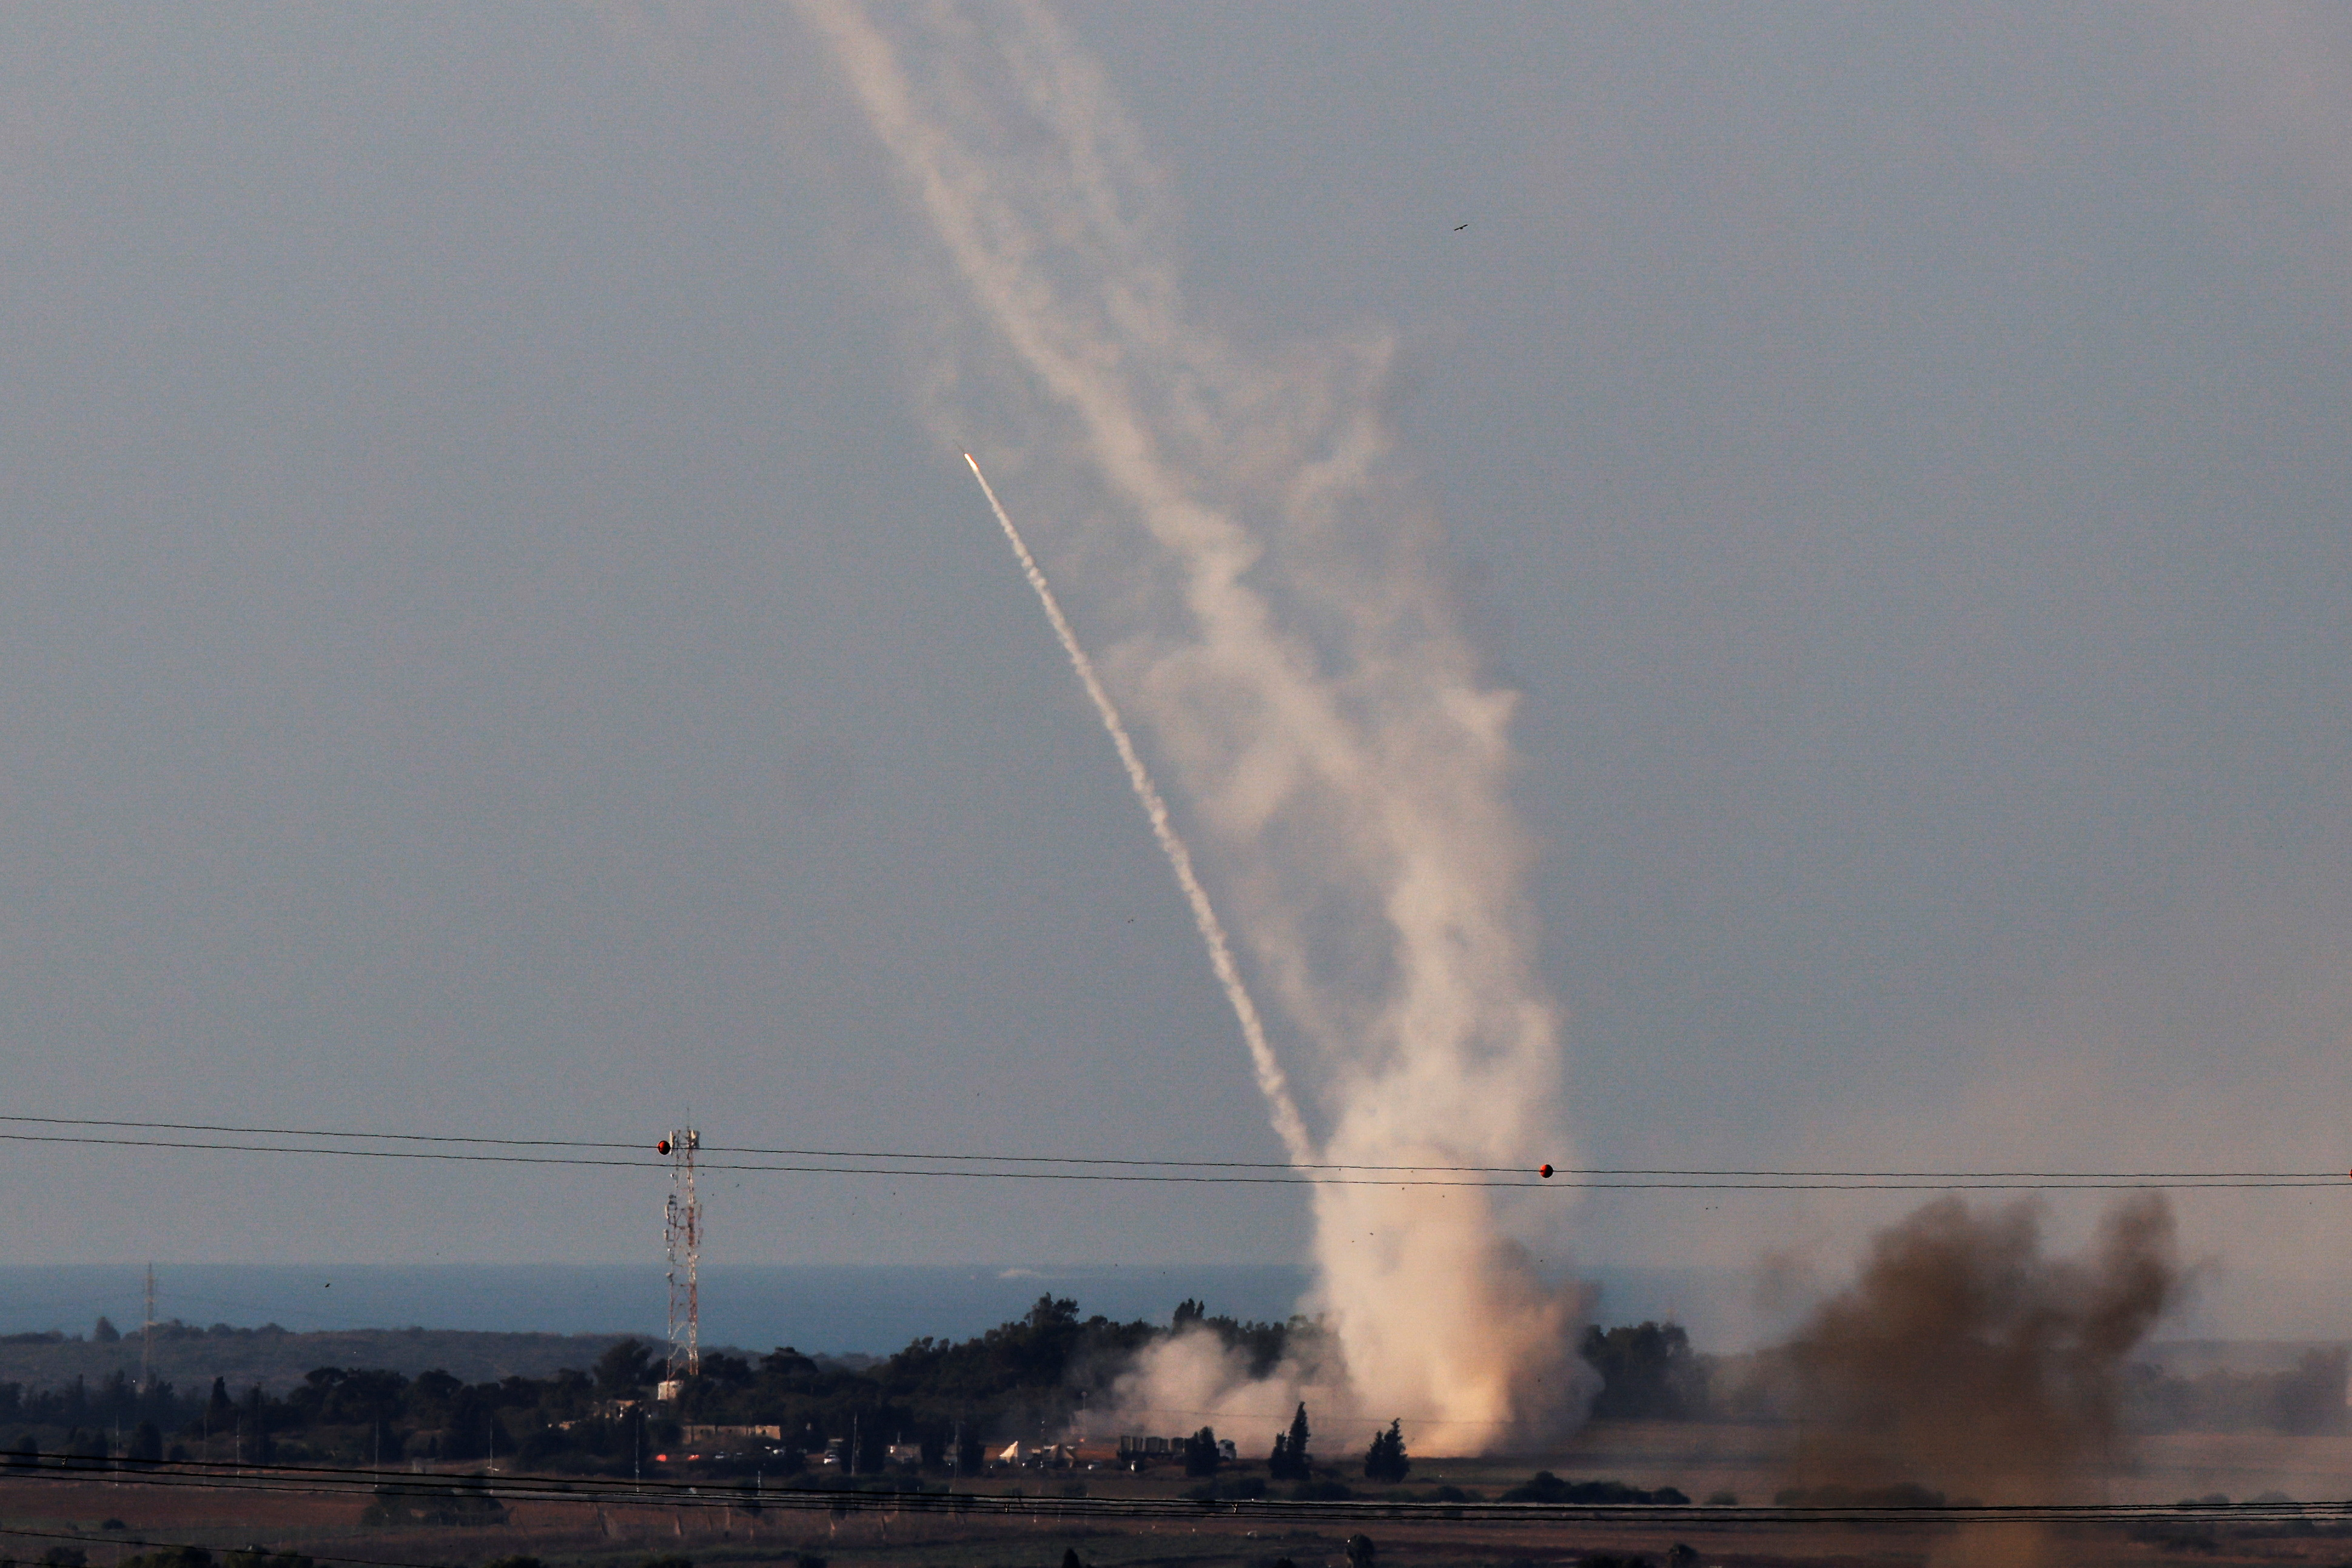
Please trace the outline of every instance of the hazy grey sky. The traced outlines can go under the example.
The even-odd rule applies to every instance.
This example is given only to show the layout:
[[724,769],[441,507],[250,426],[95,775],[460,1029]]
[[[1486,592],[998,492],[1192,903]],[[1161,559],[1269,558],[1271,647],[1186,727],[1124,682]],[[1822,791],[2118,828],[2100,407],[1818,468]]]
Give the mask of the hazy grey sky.
[[[1244,1053],[1116,762],[956,455],[928,421],[921,245],[867,133],[790,16],[761,8],[168,6],[0,11],[0,273],[5,279],[0,1045],[20,1113],[652,1139],[690,1112],[724,1142],[1278,1158]],[[1569,1145],[1603,1163],[2341,1166],[2352,1062],[2352,22],[2331,7],[1078,7],[1056,13],[1102,65],[1163,175],[1194,314],[1270,350],[1385,329],[1401,344],[1384,395],[1491,674],[1522,693],[1517,799],[1536,839],[1544,975],[1564,1008]],[[659,1246],[656,1181],[24,1147],[8,1154],[0,1242],[14,1260],[635,1260]],[[730,1260],[1163,1260],[1292,1257],[1304,1223],[1286,1196],[762,1177],[714,1193],[711,1254]],[[1570,1228],[1590,1259],[1735,1261],[1776,1249],[1834,1259],[1884,1205],[1654,1196],[1588,1199]],[[2190,1248],[2266,1270],[2331,1268],[2352,1193],[2191,1207]]]

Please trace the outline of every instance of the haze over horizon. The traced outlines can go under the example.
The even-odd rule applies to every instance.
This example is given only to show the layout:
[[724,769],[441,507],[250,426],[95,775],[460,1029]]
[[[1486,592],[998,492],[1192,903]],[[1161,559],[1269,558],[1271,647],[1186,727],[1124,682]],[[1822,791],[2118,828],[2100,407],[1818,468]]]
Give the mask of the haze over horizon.
[[[762,10],[50,11],[0,16],[15,114],[0,158],[15,368],[7,395],[5,1051],[27,1113],[647,1142],[690,1116],[729,1144],[1279,1161],[1231,1019],[1109,749],[936,419],[908,232],[882,164],[794,22]],[[1610,1166],[2339,1169],[2347,1072],[2352,543],[2344,340],[2352,269],[2352,23],[2321,7],[1915,10],[1802,5],[1754,13],[1381,7],[1057,11],[1137,125],[1195,313],[1275,357],[1392,332],[1381,392],[1488,679],[1519,693],[1510,797],[1532,834],[1538,979],[1563,1008],[1559,1148]],[[658,1178],[18,1145],[0,1239],[18,1261],[644,1260],[659,1255]],[[744,1175],[711,1183],[710,1257],[730,1261],[1296,1261],[1307,1231],[1297,1193]],[[1900,1195],[1633,1193],[1568,1198],[1545,1268],[1698,1266],[1832,1279]],[[2184,1248],[2235,1277],[2333,1284],[2344,1193],[2187,1195]],[[2056,1196],[2055,1229],[2085,1231],[2094,1200]],[[1081,633],[1119,607],[1074,597]]]

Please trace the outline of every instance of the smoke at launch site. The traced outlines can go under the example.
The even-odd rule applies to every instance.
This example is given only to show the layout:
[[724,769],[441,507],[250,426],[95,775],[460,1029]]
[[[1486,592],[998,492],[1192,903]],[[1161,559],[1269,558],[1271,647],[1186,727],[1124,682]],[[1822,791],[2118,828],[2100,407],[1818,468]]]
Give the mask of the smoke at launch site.
[[[1482,675],[1427,553],[1427,530],[1380,411],[1387,345],[1375,338],[1262,361],[1194,321],[1153,231],[1153,173],[1094,64],[1038,6],[881,21],[852,4],[811,4],[803,15],[831,48],[999,361],[988,390],[1020,409],[1010,420],[974,391],[946,398],[940,417],[1016,485],[1060,576],[1079,584],[1106,680],[1165,758],[1260,985],[1277,1007],[1320,1122],[1311,1147],[1278,1093],[1269,1108],[1295,1160],[1531,1166],[1563,1144],[1556,1009],[1536,975],[1522,880],[1528,848],[1507,800],[1513,697]],[[1580,1295],[1541,1278],[1517,1227],[1529,1220],[1477,1190],[1323,1187],[1314,1197],[1316,1305],[1329,1325],[1328,1355],[1253,1381],[1195,1335],[1150,1354],[1124,1390],[1132,1407],[1232,1408],[1267,1425],[1307,1389],[1328,1416],[1362,1423],[1408,1410],[1465,1449],[1536,1437],[1577,1420],[1591,1378],[1570,1351]]]

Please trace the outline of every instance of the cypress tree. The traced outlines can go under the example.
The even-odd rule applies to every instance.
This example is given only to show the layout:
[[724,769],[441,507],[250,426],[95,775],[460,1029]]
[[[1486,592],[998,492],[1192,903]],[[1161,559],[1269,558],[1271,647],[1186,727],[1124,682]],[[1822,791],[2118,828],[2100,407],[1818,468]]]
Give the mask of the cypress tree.
[[1368,1479],[1392,1484],[1402,1481],[1409,1473],[1410,1465],[1401,1431],[1401,1421],[1392,1420],[1389,1429],[1375,1434],[1367,1451],[1364,1461],[1364,1475]]
[[1311,1474],[1308,1444],[1310,1434],[1306,1406],[1300,1402],[1287,1434],[1276,1437],[1275,1448],[1268,1461],[1268,1476],[1279,1479],[1307,1479]]

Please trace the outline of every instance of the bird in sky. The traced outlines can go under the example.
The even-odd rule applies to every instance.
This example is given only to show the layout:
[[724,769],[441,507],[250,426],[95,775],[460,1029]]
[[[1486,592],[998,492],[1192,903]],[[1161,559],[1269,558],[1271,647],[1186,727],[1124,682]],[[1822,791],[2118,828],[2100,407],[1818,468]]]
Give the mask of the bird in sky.
[[1471,225],[1466,222],[1454,225],[1454,232],[1462,232]]

